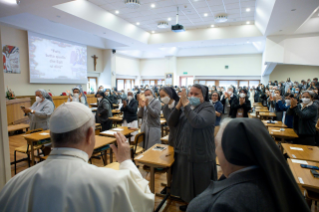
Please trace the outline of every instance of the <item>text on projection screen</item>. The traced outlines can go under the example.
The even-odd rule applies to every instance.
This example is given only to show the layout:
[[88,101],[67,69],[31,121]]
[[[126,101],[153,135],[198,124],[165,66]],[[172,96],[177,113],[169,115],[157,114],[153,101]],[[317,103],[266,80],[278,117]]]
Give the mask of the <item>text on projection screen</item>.
[[36,33],[28,32],[29,55],[30,77],[30,83],[42,83],[65,84],[87,84],[87,47],[82,45],[73,43],[58,39],[47,36],[41,35]]

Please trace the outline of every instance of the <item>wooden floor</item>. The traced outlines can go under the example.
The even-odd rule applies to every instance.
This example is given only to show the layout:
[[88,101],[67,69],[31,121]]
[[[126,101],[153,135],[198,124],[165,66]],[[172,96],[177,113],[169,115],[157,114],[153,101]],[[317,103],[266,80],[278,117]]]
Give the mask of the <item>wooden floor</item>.
[[[19,146],[22,146],[26,144],[26,142],[22,135],[22,134],[18,135],[13,135],[9,136],[10,150],[10,160],[14,162],[14,149]],[[179,212],[179,206],[186,204],[184,203],[179,201],[167,200],[161,210],[163,212]],[[163,188],[160,183],[166,183],[166,173],[161,173],[159,172],[155,174],[155,193],[159,193]],[[24,161],[17,164],[17,173],[18,173],[28,168],[28,162]],[[150,175],[148,171],[143,170],[142,166],[140,166],[139,170],[140,170],[144,178],[145,178],[149,180]],[[96,159],[92,159],[92,163],[97,166],[104,166],[102,160]],[[158,206],[162,199],[163,198],[155,196],[155,208]],[[319,212],[319,207],[313,204],[312,207],[312,212]],[[17,160],[23,158],[27,157],[26,156],[25,154],[17,153]],[[11,165],[11,170],[12,178],[14,175],[14,165]],[[218,167],[218,175],[219,177],[222,173],[220,167]]]

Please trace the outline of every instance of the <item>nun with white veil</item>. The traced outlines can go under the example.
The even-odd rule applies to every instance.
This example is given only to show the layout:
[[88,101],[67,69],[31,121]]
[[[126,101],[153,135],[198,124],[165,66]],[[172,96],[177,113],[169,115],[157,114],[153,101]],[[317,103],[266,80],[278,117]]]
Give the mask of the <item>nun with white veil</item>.
[[141,131],[145,133],[144,148],[148,149],[157,143],[161,143],[160,139],[161,137],[161,127],[160,120],[161,108],[161,104],[159,100],[155,98],[155,95],[152,89],[146,89],[144,95],[145,93],[145,101],[140,101],[140,107],[138,113],[138,118],[142,118],[142,122]]
[[46,131],[49,127],[49,121],[50,117],[53,112],[55,107],[51,97],[44,89],[39,89],[35,91],[36,99],[36,100],[33,105],[29,108],[22,108],[22,109],[25,114],[25,115],[29,116],[30,122],[30,130],[41,128]]

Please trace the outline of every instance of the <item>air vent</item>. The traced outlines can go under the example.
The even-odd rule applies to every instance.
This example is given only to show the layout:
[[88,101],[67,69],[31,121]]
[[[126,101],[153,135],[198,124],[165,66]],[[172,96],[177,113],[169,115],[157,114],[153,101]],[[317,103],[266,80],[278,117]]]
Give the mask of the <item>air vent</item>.
[[167,22],[159,22],[157,26],[159,28],[163,29],[164,28],[168,28],[169,26]]
[[215,22],[222,23],[227,21],[228,19],[227,15],[217,15],[215,18]]

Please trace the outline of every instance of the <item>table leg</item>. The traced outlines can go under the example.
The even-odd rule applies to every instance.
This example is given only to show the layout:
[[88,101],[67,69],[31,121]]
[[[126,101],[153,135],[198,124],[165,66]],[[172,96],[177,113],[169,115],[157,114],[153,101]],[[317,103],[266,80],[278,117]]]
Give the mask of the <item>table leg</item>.
[[34,164],[34,160],[35,162],[34,157],[34,143],[32,140],[31,145],[31,166],[35,165]]
[[111,148],[110,149],[110,163],[114,162],[113,161],[113,152]]
[[167,193],[170,193],[171,185],[171,168],[172,167],[168,168],[167,173]]
[[150,189],[153,194],[155,189],[155,184],[154,180],[155,176],[153,175],[155,175],[154,168],[152,165],[150,168],[151,169],[150,176]]

